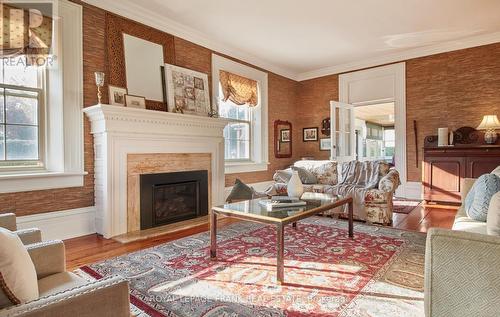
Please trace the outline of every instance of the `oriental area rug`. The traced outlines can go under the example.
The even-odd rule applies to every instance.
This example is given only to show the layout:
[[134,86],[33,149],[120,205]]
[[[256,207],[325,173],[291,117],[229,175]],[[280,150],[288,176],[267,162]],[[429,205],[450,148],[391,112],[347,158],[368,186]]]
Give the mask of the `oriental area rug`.
[[298,228],[287,227],[285,233],[285,284],[276,284],[276,235],[274,227],[244,222],[234,223],[219,230],[218,239],[218,258],[215,262],[209,259],[209,232],[195,235],[79,268],[76,273],[90,280],[118,274],[128,279],[130,283],[132,314],[138,316],[232,316],[269,316],[424,316],[423,285],[425,234],[355,223],[353,240],[348,237],[347,222],[324,217],[312,217],[298,223]]

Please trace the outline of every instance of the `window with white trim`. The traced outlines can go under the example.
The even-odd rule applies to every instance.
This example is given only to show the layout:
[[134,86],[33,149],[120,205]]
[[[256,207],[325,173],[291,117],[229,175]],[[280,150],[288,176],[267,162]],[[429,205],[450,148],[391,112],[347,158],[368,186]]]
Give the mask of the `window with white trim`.
[[[221,117],[231,120],[224,130],[225,146],[225,161],[252,161],[251,152],[250,150],[252,141],[253,141],[252,134],[253,117],[252,108],[247,105],[237,105],[229,100],[225,101],[221,97],[219,104],[219,114]],[[222,96],[222,87],[219,85],[220,94],[218,95]]]
[[[225,147],[225,173],[231,173],[262,171],[267,170],[268,164],[268,121],[267,106],[268,86],[267,73],[245,65],[236,62],[213,53],[212,58],[213,104],[217,105],[220,117],[228,120],[229,122],[224,131]],[[257,82],[257,90],[258,100],[256,105],[249,106],[248,104],[236,104],[229,100],[225,100],[220,81],[220,71],[228,72]]]
[[45,66],[27,66],[27,60],[24,56],[20,56],[15,59],[10,59],[0,65],[0,171],[44,167],[43,157],[44,149],[44,109],[45,91],[44,78]]

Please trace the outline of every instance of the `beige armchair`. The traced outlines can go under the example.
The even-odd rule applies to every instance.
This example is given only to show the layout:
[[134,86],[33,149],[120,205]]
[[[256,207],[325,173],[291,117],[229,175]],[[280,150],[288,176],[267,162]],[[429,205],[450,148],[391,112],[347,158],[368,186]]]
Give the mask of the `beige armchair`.
[[7,213],[3,214],[0,214],[0,226],[13,232],[17,234],[23,243],[23,244],[28,245],[28,244],[37,243],[42,241],[41,231],[37,228],[23,229],[18,230],[17,227],[15,214],[11,213]]
[[0,317],[22,316],[29,317],[69,316],[74,317],[107,316],[130,316],[129,292],[128,281],[118,276],[106,278],[93,282],[89,282],[73,273],[65,271],[65,249],[62,241],[47,241],[26,246],[33,262],[37,273],[39,293],[39,299],[27,303],[8,307],[0,311]]

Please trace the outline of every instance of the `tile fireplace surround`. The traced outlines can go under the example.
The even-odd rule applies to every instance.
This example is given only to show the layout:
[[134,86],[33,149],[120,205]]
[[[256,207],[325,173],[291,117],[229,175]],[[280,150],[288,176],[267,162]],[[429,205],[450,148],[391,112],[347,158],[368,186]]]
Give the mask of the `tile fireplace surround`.
[[138,176],[142,173],[155,173],[204,169],[209,171],[210,206],[223,203],[224,197],[224,148],[223,129],[227,123],[225,119],[195,116],[107,105],[97,105],[83,109],[91,123],[91,132],[94,137],[94,146],[96,225],[97,232],[108,238],[137,230],[140,226],[140,213],[137,207],[139,200],[137,189]]

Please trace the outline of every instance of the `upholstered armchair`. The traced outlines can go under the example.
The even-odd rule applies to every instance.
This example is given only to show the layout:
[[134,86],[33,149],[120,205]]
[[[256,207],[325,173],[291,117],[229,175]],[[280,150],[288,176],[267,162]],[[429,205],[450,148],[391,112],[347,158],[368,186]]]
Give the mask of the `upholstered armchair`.
[[6,213],[4,214],[0,214],[0,226],[13,232],[18,235],[22,242],[26,245],[34,243],[42,242],[41,231],[36,228],[24,229],[18,230],[16,222],[16,218],[15,214],[11,213]]
[[[37,274],[39,294],[39,298],[26,303],[8,307],[0,310],[0,317],[10,317],[15,316],[32,317],[67,316],[76,317],[107,316],[126,317],[130,316],[129,292],[128,281],[120,277],[116,276],[90,282],[66,270],[65,263],[65,249],[62,241],[47,241],[26,246],[34,265]],[[0,291],[0,302],[5,302],[5,295]]]

